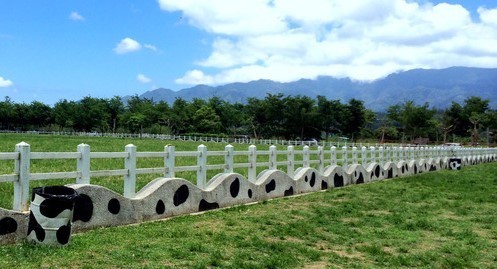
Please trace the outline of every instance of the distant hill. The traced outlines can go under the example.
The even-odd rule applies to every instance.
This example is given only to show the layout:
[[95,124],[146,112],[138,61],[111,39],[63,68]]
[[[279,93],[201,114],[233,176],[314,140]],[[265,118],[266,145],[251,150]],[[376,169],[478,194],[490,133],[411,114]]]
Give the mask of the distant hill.
[[243,83],[233,83],[215,87],[200,85],[176,91],[161,88],[143,93],[140,97],[151,99],[155,101],[165,101],[172,104],[176,98],[180,97],[188,101],[194,98],[206,99],[216,96],[229,102],[236,102],[245,103],[248,97],[264,98],[267,93],[277,94],[309,96],[313,98],[319,95],[325,96],[329,99],[338,99],[345,103],[352,98],[363,100],[368,108],[378,111],[384,111],[388,106],[412,99],[419,104],[427,102],[432,106],[439,108],[449,107],[452,101],[463,102],[467,97],[476,96],[491,100],[491,108],[497,108],[497,68],[492,69],[459,67],[453,67],[444,69],[416,69],[392,74],[384,78],[371,82],[365,82],[353,81],[347,78],[341,79],[330,77],[319,77],[315,80],[303,79],[294,82],[282,83],[269,80],[260,80]]

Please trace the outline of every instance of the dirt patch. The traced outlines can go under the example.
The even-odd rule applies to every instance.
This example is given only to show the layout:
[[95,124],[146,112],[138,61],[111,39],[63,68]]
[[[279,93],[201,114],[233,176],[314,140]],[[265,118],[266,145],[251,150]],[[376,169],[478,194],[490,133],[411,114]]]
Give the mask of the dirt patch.
[[309,264],[304,265],[303,269],[314,269],[327,268],[327,266],[326,262],[322,261],[318,262],[316,262]]

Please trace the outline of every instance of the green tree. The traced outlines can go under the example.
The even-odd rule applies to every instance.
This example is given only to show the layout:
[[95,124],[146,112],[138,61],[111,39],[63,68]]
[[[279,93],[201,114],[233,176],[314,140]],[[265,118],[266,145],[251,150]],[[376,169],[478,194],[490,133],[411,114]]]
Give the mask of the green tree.
[[345,134],[349,136],[354,140],[358,135],[366,123],[366,109],[364,106],[364,102],[353,98],[349,100],[349,101],[345,107],[344,113],[344,117],[343,130]]
[[323,96],[317,96],[317,111],[318,119],[317,123],[321,130],[325,132],[326,139],[328,139],[331,133],[341,133],[343,127],[345,106],[338,100],[329,100]]
[[435,127],[434,122],[435,124],[434,116],[437,110],[433,109],[430,109],[428,102],[420,106],[416,105],[413,101],[407,101],[400,105],[390,106],[387,111],[387,116],[393,121],[399,123],[401,128],[402,132],[406,135],[412,140],[418,137],[427,137],[429,134]]

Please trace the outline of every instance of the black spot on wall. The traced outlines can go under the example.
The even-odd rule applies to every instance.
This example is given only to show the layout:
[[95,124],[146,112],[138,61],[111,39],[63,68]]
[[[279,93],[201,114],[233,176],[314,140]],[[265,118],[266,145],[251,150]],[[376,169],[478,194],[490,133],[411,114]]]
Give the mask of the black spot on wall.
[[266,188],[266,193],[269,193],[275,190],[276,188],[276,183],[274,179],[272,179],[267,185],[266,183],[265,190]]
[[161,215],[162,214],[165,212],[165,205],[163,201],[161,200],[159,200],[156,205],[156,208],[155,209],[157,214]]
[[108,206],[108,211],[113,214],[115,215],[119,213],[120,211],[120,203],[118,199],[114,198],[110,200],[109,199]]
[[88,195],[84,194],[81,194],[75,198],[74,204],[73,221],[77,221],[79,220],[84,222],[88,222],[92,217],[94,208],[93,203],[91,199]]
[[253,194],[251,188],[250,190],[249,188],[247,193],[249,198],[253,198],[252,197]]
[[304,181],[307,183],[308,182],[308,178],[306,174]]
[[375,172],[376,177],[379,178],[380,176],[380,174],[381,170],[379,165],[377,165],[374,172]]
[[290,196],[294,194],[294,192],[293,187],[291,187],[287,190],[285,190],[284,195],[285,196]]
[[230,193],[233,198],[236,198],[238,196],[240,189],[240,181],[238,177],[231,183],[230,188]]
[[203,199],[202,199],[199,204],[199,210],[197,211],[205,211],[219,208],[219,204],[214,202],[215,203],[210,203]]
[[334,176],[334,186],[336,187],[340,187],[344,186],[344,181],[343,176],[336,174]]
[[374,178],[374,172],[371,172],[370,178]]
[[174,206],[178,206],[186,202],[189,196],[189,189],[187,185],[183,185],[177,189],[173,197],[173,202]]
[[401,170],[402,172],[403,175],[405,173],[405,169],[403,165]]
[[34,231],[37,239],[39,242],[43,242],[45,238],[45,231],[37,221],[33,214],[34,213],[30,213],[28,226],[28,230],[27,234],[29,235],[32,231]]
[[323,180],[321,183],[321,190],[329,189],[328,188],[328,183],[327,182]]
[[405,164],[405,171],[408,172],[409,172],[409,168],[407,164]]
[[436,166],[435,165],[431,165],[430,170],[431,171],[436,171]]
[[417,174],[418,172],[418,170],[417,165],[414,165],[414,174]]
[[8,217],[6,217],[0,220],[0,235],[4,235],[16,232],[17,230],[18,225],[16,221],[12,218]]
[[58,242],[62,245],[64,245],[68,243],[70,238],[71,232],[71,224],[69,223],[66,225],[64,225],[59,228],[56,233],[56,237]]
[[391,167],[388,171],[388,178],[392,178],[393,176],[393,170]]
[[58,216],[59,214],[65,210],[72,210],[73,208],[73,201],[63,201],[55,199],[46,199],[42,202],[41,202],[39,206],[40,212],[43,216],[45,216],[49,218],[54,218]]
[[311,176],[311,179],[309,183],[311,187],[315,187],[314,186],[316,182],[316,175],[314,171]]
[[362,172],[358,174],[360,175],[359,176],[356,182],[356,184],[363,184],[364,182],[364,177]]

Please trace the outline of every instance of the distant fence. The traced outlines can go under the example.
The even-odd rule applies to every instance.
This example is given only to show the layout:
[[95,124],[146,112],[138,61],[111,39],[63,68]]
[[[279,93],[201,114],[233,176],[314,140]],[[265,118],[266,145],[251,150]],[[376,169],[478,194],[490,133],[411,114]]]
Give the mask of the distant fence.
[[[31,134],[50,135],[73,136],[100,137],[127,138],[142,138],[177,141],[190,141],[204,143],[204,142],[223,143],[227,144],[230,143],[256,145],[282,145],[305,146],[303,145],[312,146],[334,146],[339,147],[344,146],[357,146],[362,147],[363,143],[350,143],[342,139],[339,141],[317,141],[295,140],[273,139],[258,139],[247,137],[211,137],[205,136],[183,135],[153,134],[144,133],[140,134],[132,133],[109,133],[87,132],[58,132],[36,131],[14,131],[0,130],[0,133],[18,133]],[[370,144],[366,144],[363,146],[370,146]],[[379,146],[379,144],[375,144],[374,146]]]
[[[208,170],[220,170],[226,173],[232,173],[234,168],[242,168],[247,169],[247,179],[253,183],[257,176],[257,168],[261,168],[286,170],[287,174],[292,178],[297,168],[302,167],[306,168],[312,166],[322,173],[327,165],[340,165],[346,167],[351,164],[361,164],[365,166],[370,163],[384,164],[388,162],[456,157],[460,158],[493,155],[497,154],[497,148],[458,148],[436,147],[372,147],[350,148],[346,146],[338,148],[333,146],[326,149],[319,145],[316,150],[311,150],[308,146],[304,146],[302,150],[296,150],[293,145],[284,150],[277,150],[276,146],[270,146],[269,150],[257,150],[256,145],[250,145],[246,151],[235,151],[233,145],[227,145],[223,151],[208,151],[206,145],[199,145],[196,151],[175,151],[175,146],[165,146],[163,151],[157,152],[138,152],[136,146],[131,144],[126,146],[124,152],[90,152],[90,145],[82,144],[78,145],[76,152],[31,152],[29,143],[21,142],[15,146],[15,152],[0,152],[0,160],[15,162],[13,173],[0,175],[0,182],[14,182],[14,198],[13,209],[19,211],[27,210],[28,206],[30,181],[35,180],[60,179],[74,178],[76,183],[89,184],[94,177],[118,176],[124,176],[124,197],[133,198],[136,192],[136,176],[143,174],[160,174],[168,178],[174,178],[176,172],[191,171],[196,171],[196,184],[202,190],[206,185]],[[54,159],[68,159],[76,161],[75,171],[66,172],[30,173],[31,160],[52,160]],[[90,166],[90,159],[117,158],[124,160],[124,169],[106,170],[92,170]],[[137,168],[137,158],[151,158],[164,158],[164,165],[156,168]],[[176,166],[176,159],[194,156],[197,160],[196,165],[184,166]],[[212,156],[224,156],[224,164],[211,164],[206,160]],[[234,162],[234,156],[247,156],[247,162]],[[264,162],[258,162],[258,156],[266,156]]]

